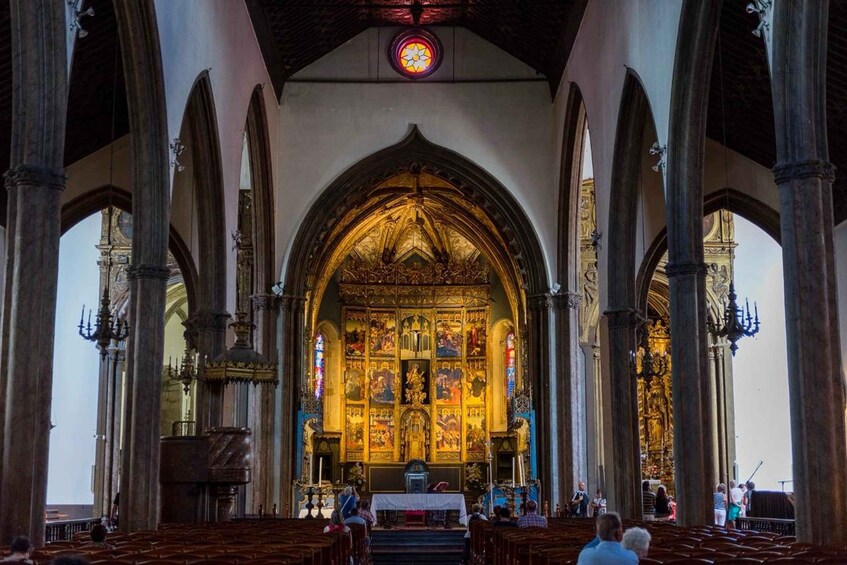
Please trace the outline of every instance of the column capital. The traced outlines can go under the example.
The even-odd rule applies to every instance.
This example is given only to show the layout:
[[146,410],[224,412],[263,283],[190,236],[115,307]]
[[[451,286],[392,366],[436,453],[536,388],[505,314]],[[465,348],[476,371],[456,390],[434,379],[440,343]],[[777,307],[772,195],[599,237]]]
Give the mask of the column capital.
[[634,330],[637,327],[641,320],[640,312],[633,308],[620,308],[618,309],[609,309],[603,312],[603,315],[608,318],[608,323],[611,328],[622,328]]
[[562,292],[564,293],[559,293],[552,296],[552,302],[554,307],[560,310],[569,309],[578,309],[582,301],[582,296],[580,293],[572,292]]
[[682,276],[687,276],[694,275],[701,276],[706,276],[708,269],[708,267],[705,262],[699,261],[684,261],[682,262],[669,262],[665,268],[666,275],[670,278],[674,278]]
[[297,296],[285,294],[280,297],[283,309],[290,312],[296,312],[302,310],[306,302],[306,298],[302,296]]
[[7,170],[4,175],[6,188],[9,189],[20,187],[46,186],[58,190],[63,190],[65,186],[66,174],[62,171],[55,171],[50,168],[28,164],[21,164]]
[[225,311],[216,311],[209,309],[201,309],[189,317],[184,324],[189,325],[197,330],[226,330],[227,322],[231,317],[231,314]]
[[553,306],[553,295],[546,293],[538,293],[540,294],[528,295],[527,298],[527,305],[529,310],[533,311],[550,310]]
[[255,294],[250,297],[251,299],[252,309],[255,311],[268,311],[276,309],[276,306],[279,299],[276,295],[270,294]]
[[155,279],[167,281],[170,276],[170,269],[164,266],[148,264],[132,264],[127,270],[127,276],[130,280],[139,279]]
[[835,165],[827,161],[813,159],[778,163],[772,170],[777,185],[796,180],[811,178],[817,178],[831,182],[835,181]]

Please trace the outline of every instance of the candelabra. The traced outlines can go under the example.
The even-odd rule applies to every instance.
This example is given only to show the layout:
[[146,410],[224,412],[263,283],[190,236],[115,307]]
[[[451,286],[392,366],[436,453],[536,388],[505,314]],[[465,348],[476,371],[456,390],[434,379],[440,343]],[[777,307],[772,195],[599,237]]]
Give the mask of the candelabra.
[[189,395],[191,383],[197,379],[197,373],[194,362],[195,355],[187,343],[186,348],[182,359],[179,365],[178,371],[173,367],[170,358],[168,365],[168,374],[172,379],[182,383],[185,395]]
[[717,338],[725,337],[730,343],[730,350],[734,357],[738,348],[737,343],[741,338],[755,336],[760,330],[760,321],[758,317],[757,305],[754,301],[754,313],[751,317],[749,302],[745,300],[745,308],[740,308],[737,303],[737,296],[734,286],[734,281],[731,280],[728,293],[729,302],[724,306],[723,319],[723,325],[718,326],[709,318],[708,323],[708,330]]
[[129,334],[128,324],[125,320],[122,324],[118,319],[113,319],[110,306],[109,289],[106,285],[101,301],[101,306],[97,314],[94,327],[91,324],[91,309],[89,312],[87,324],[84,324],[85,305],[83,306],[78,327],[79,335],[88,341],[95,342],[100,351],[101,358],[105,359],[108,347],[114,342],[118,344],[126,339]]

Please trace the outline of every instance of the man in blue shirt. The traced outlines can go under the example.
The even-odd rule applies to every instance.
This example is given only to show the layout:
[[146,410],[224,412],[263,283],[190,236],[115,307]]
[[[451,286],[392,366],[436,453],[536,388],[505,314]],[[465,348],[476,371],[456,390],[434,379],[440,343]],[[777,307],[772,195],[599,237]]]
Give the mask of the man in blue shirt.
[[595,547],[583,549],[579,554],[578,565],[617,565],[638,564],[638,558],[634,552],[624,548],[620,544],[623,534],[622,522],[616,513],[607,513],[598,517],[596,526],[598,537],[601,541]]

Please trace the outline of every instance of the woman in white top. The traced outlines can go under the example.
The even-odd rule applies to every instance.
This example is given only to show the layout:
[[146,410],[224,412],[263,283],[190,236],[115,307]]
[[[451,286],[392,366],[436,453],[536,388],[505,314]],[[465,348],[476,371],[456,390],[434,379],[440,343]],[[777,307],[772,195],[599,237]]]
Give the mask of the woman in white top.
[[592,516],[598,516],[606,513],[607,507],[607,503],[605,498],[603,497],[601,489],[597,488],[595,497],[592,500],[590,505],[592,512]]

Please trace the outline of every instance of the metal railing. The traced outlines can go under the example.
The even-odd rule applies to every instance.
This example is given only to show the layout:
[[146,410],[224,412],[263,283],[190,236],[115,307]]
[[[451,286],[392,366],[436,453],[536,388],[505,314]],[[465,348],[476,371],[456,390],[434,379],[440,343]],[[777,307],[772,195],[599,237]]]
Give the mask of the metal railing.
[[177,421],[173,422],[172,427],[172,436],[195,436],[196,421],[185,421]]
[[45,528],[45,542],[64,541],[70,541],[76,533],[90,531],[93,526],[101,523],[101,518],[85,518],[87,519],[65,520],[57,520],[46,523]]
[[795,519],[768,518],[762,517],[738,517],[736,520],[737,527],[741,530],[751,530],[777,533],[781,535],[795,535]]

